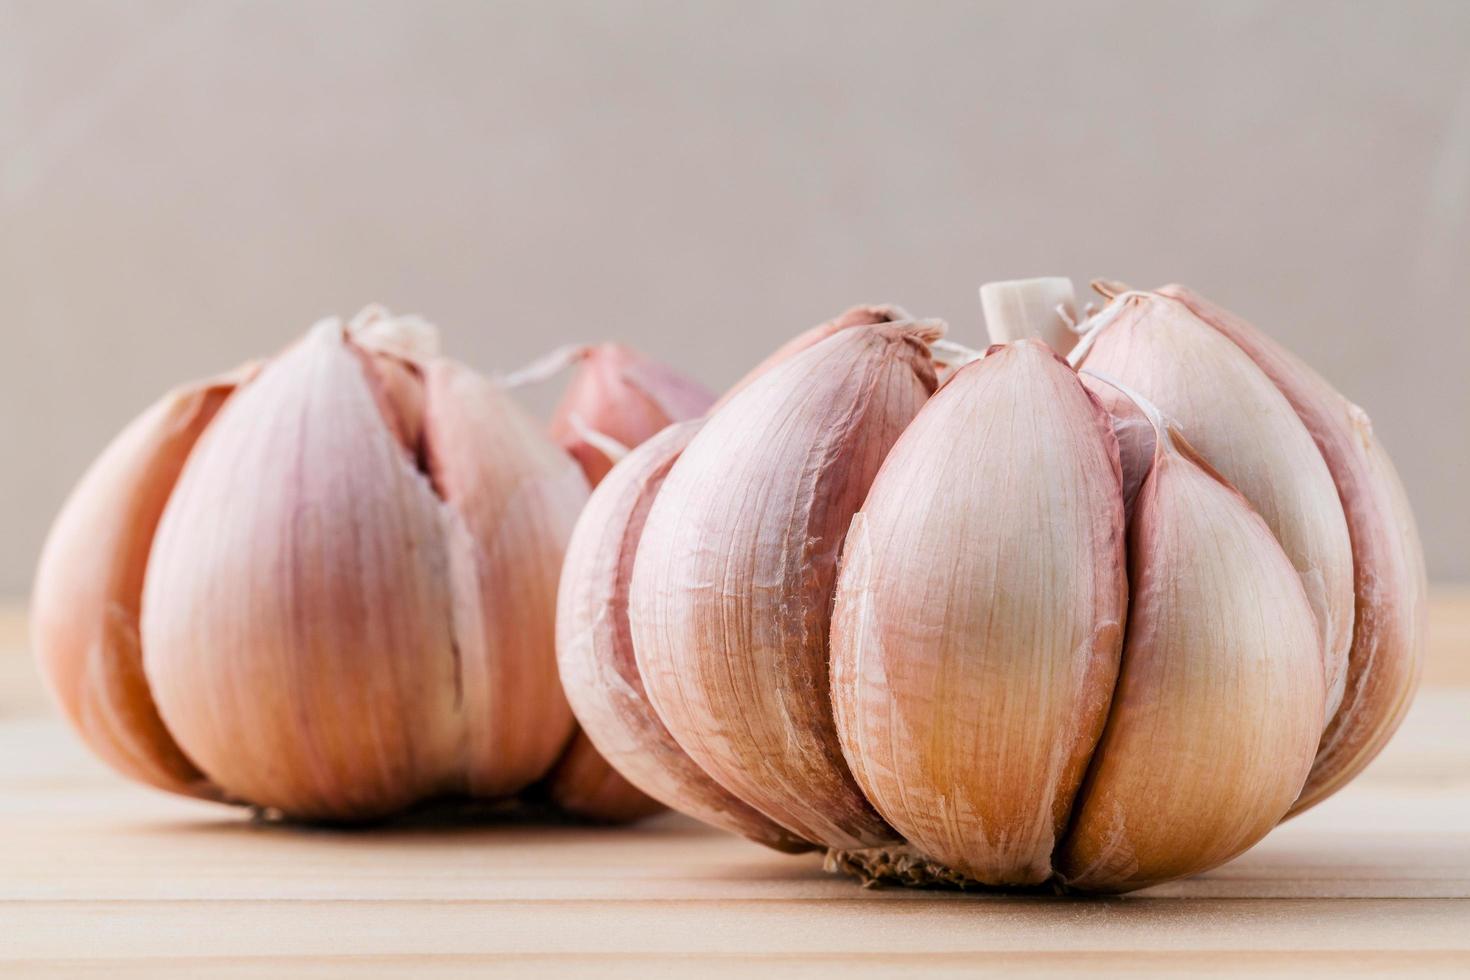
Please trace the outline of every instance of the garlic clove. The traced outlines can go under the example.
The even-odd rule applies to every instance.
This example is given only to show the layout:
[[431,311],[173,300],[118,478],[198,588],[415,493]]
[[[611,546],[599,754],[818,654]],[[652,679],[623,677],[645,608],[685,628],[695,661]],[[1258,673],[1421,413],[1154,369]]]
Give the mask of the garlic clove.
[[1253,845],[1281,819],[1305,780],[1323,722],[1326,693],[1315,616],[1295,569],[1265,522],[1173,432],[1163,439],[1136,506],[1129,537],[1129,571],[1133,589],[1126,645],[1106,727],[1056,862],[1065,883],[1086,891],[1125,891],[1214,868]]
[[[585,738],[632,783],[663,803],[718,827],[788,852],[808,846],[724,789],[694,763],[675,741],[651,705],[636,663],[628,615],[628,591],[637,548],[651,506],[667,474],[703,422],[696,420],[672,425],[635,450],[609,473],[592,495],[577,524],[564,563],[558,601],[557,650],[564,686]],[[579,813],[581,808],[563,800],[563,805]],[[558,792],[553,778],[553,798],[566,797]]]
[[584,429],[590,429],[627,446],[638,445],[671,423],[704,415],[715,399],[707,389],[675,371],[623,345],[606,343],[578,349],[575,353],[576,371],[549,424],[552,438],[575,457],[594,487],[614,465],[605,452],[585,438]]
[[1360,773],[1381,750],[1402,721],[1419,681],[1427,639],[1427,591],[1423,552],[1410,506],[1391,460],[1372,431],[1368,416],[1301,360],[1252,325],[1179,285],[1160,288],[1159,293],[1177,299],[1242,349],[1281,390],[1314,439],[1335,482],[1351,538],[1357,606],[1342,702],[1323,734],[1314,768],[1292,813],[1300,812],[1327,797]]
[[458,673],[457,714],[462,717],[463,739],[459,750],[465,791],[477,797],[507,796],[533,783],[551,768],[573,734],[573,721],[556,672],[554,629],[556,591],[565,546],[589,491],[577,465],[544,435],[501,385],[443,358],[425,367],[426,400],[425,451],[430,477],[447,506],[443,522],[448,546],[448,572],[453,588],[453,637]]
[[857,847],[890,841],[895,836],[862,795],[842,759],[828,697],[828,629],[838,552],[847,528],[883,458],[936,385],[926,341],[938,335],[933,327],[886,324],[844,329],[771,369],[714,412],[672,468],[649,512],[634,567],[629,610],[637,662],[651,701],[670,732],[695,763],[729,791],[803,839],[838,847]]
[[360,356],[336,321],[326,321],[272,363],[225,405],[191,454],[163,516],[149,559],[142,611],[144,666],[163,720],[203,771],[229,795],[302,818],[357,819],[384,815],[434,793],[450,775],[460,734],[456,711],[461,695],[449,601],[449,561],[441,531],[441,506],[425,478],[406,459],[379,411]]
[[[1099,324],[1082,342],[1073,358],[1083,366],[1114,378],[1145,396],[1189,434],[1191,444],[1263,517],[1298,571],[1318,621],[1330,715],[1342,698],[1354,615],[1351,548],[1343,509],[1325,461],[1286,398],[1240,349],[1176,301],[1153,293],[1123,292],[1094,320]],[[1118,403],[1126,396],[1097,387],[1096,394],[1113,414],[1127,413]]]
[[1054,352],[1064,356],[1077,344],[1078,336],[1073,327],[1078,321],[1075,290],[1071,280],[1065,277],[1044,277],[1031,279],[993,282],[981,285],[979,293],[988,333],[992,343],[1006,343],[1029,337],[1041,338]]
[[755,380],[777,366],[838,332],[852,327],[874,325],[883,323],[908,321],[913,319],[905,310],[893,304],[855,305],[837,317],[808,329],[790,339],[760,362],[721,396],[715,407],[721,407]]
[[1102,727],[1118,664],[1127,599],[1123,544],[1124,522],[1116,444],[1106,415],[1066,364],[1037,339],[993,347],[984,359],[963,367],[927,404],[891,451],[852,525],[844,552],[832,628],[832,701],[844,754],[867,798],[919,851],[960,875],[992,885],[1036,885],[1051,877],[1050,857]]
[[578,731],[548,779],[547,788],[551,801],[564,812],[589,820],[613,823],[631,822],[664,811],[663,804],[639,790],[611,766],[599,752],[584,731]]
[[68,718],[95,752],[120,772],[162,789],[214,800],[221,794],[179,747],[158,714],[144,674],[139,639],[139,614],[148,554],[158,523],[190,451],[223,404],[254,374],[257,366],[249,365],[230,374],[178,388],[153,405],[123,431],[90,468],[68,500],[50,531],[34,583],[30,621],[32,641],[44,676]]

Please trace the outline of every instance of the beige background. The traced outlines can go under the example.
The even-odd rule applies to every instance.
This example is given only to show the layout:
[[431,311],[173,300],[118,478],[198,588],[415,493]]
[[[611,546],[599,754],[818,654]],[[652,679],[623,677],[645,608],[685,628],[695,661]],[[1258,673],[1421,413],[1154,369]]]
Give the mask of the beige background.
[[974,289],[982,279],[1053,273],[1190,283],[1275,331],[1370,410],[1411,488],[1436,577],[1469,578],[1470,323],[1463,286],[1470,268],[1470,3],[904,3],[94,3],[0,0],[0,459],[0,593],[24,593],[45,527],[67,488],[114,431],[169,384],[277,347],[320,315],[375,299],[440,320],[455,353],[485,369],[513,367],[560,341],[614,337],[645,347],[721,386],[787,335],[856,301],[889,300],[951,320],[957,340],[982,341]]

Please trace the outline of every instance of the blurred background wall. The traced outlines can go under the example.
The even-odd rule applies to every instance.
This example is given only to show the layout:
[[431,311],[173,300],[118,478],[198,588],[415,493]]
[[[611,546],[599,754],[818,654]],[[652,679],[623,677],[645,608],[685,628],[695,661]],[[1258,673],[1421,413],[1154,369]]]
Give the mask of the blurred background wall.
[[1275,332],[1371,412],[1414,498],[1435,577],[1470,578],[1470,314],[1470,3],[1126,3],[228,2],[0,0],[0,594],[24,594],[47,523],[78,474],[120,426],[169,385],[277,348],[319,316],[377,301],[438,320],[454,353],[485,370],[512,368],[563,341],[612,337],[640,346],[721,387],[788,335],[858,301],[891,301],[950,320],[956,340],[983,343],[974,289],[981,280],[1047,274],[1190,283]]

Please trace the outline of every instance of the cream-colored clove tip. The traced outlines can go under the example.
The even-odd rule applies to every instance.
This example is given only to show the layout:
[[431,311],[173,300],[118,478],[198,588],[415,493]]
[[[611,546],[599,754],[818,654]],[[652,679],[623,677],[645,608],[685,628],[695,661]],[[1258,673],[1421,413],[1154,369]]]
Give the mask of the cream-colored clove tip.
[[411,314],[395,316],[384,306],[374,303],[366,306],[353,317],[347,328],[353,339],[362,346],[410,360],[424,362],[438,357],[441,352],[440,336],[436,326],[420,316]]
[[1042,277],[1029,279],[990,282],[980,286],[979,295],[988,334],[993,343],[1006,343],[1028,336],[1041,338],[1059,354],[1065,355],[1077,341],[1073,326],[1078,321],[1075,290],[1072,281],[1065,277]]

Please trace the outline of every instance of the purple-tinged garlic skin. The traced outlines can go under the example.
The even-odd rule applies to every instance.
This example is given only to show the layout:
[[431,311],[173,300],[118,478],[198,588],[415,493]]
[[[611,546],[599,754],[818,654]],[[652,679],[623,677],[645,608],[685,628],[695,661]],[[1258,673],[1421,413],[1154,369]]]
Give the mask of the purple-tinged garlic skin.
[[1368,416],[1297,356],[1248,322],[1179,285],[1169,285],[1158,291],[1179,301],[1242,349],[1284,394],[1317,445],[1335,483],[1346,518],[1353,554],[1355,614],[1344,696],[1324,731],[1313,770],[1291,813],[1299,813],[1331,795],[1360,773],[1380,752],[1401,723],[1419,683],[1427,642],[1427,582],[1422,547],[1410,505],[1392,462],[1373,431]]
[[925,341],[938,335],[935,328],[884,324],[845,328],[763,373],[713,413],[674,465],[653,504],[637,551],[629,607],[637,664],[654,707],[685,753],[726,789],[801,839],[837,847],[870,846],[894,839],[894,833],[868,803],[842,759],[828,695],[828,634],[838,554],[849,524],[889,449],[935,388],[934,370]]
[[584,434],[588,429],[630,448],[645,442],[670,424],[704,416],[716,399],[705,387],[661,363],[621,344],[606,343],[579,349],[576,356],[574,374],[553,415],[550,426],[552,438],[579,461],[590,485],[595,487],[610,471],[614,462],[596,446],[589,444]]
[[1305,780],[1323,723],[1325,689],[1315,617],[1297,574],[1266,523],[1174,432],[1159,446],[1130,523],[1129,565],[1132,587],[1127,640],[1107,722],[1057,859],[1059,876],[1068,886],[1087,891],[1127,891],[1211,869],[1252,846],[1283,818]]
[[909,314],[900,307],[889,304],[853,306],[838,316],[801,332],[784,343],[760,362],[719,397],[716,407],[723,406],[753,382],[777,366],[837,333],[852,327],[910,320]]
[[810,847],[725,790],[694,763],[678,745],[650,703],[636,661],[628,615],[628,594],[636,554],[647,516],[667,474],[704,422],[696,420],[670,426],[621,460],[594,491],[575,528],[564,564],[558,601],[557,644],[561,674],[576,717],[591,747],[641,790],[665,804],[709,823],[784,851],[806,850]]
[[71,724],[95,753],[123,774],[158,788],[214,800],[222,795],[177,744],[159,717],[144,674],[139,629],[144,576],[153,535],[186,459],[221,407],[254,372],[253,366],[225,376],[176,388],[150,407],[117,436],[81,479],[51,529],[36,575],[30,616],[31,638],[43,676]]
[[[1181,428],[1196,451],[1250,502],[1274,533],[1296,569],[1317,618],[1330,716],[1344,695],[1354,616],[1352,551],[1346,518],[1327,464],[1289,402],[1265,374],[1239,348],[1194,315],[1183,303],[1154,293],[1129,292],[1118,295],[1096,319],[1100,322],[1073,355],[1079,366],[1117,380],[1148,399]],[[1125,395],[1104,385],[1093,389],[1113,415],[1126,415]]]
[[36,585],[36,651],[68,714],[101,756],[126,774],[174,791],[278,810],[292,818],[337,821],[373,820],[438,797],[508,797],[543,778],[570,741],[574,725],[554,668],[554,601],[564,546],[588,491],[580,471],[495,384],[438,355],[432,328],[373,310],[347,327],[329,320],[253,374],[180,390],[133,424],[101,458],[58,518]]
[[896,443],[852,524],[843,557],[832,627],[832,701],[844,755],[869,801],[916,849],[964,879],[995,885],[1035,885],[1052,878],[1051,858],[1106,717],[1118,665],[1127,608],[1123,506],[1117,449],[1109,419],[1069,366],[1037,339],[993,347],[982,360],[963,367],[926,405]]

